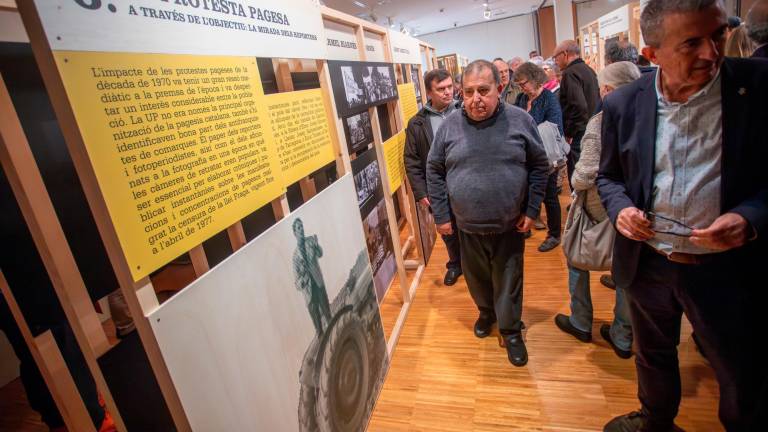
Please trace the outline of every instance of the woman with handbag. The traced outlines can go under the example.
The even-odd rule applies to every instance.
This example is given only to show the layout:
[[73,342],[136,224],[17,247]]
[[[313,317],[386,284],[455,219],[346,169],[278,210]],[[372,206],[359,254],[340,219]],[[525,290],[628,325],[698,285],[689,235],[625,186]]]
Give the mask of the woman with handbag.
[[[529,113],[537,124],[540,125],[545,122],[549,122],[555,125],[560,136],[564,134],[561,108],[557,99],[551,92],[543,87],[547,80],[547,76],[542,68],[531,62],[526,62],[518,67],[514,73],[513,80],[522,90],[515,101],[515,105]],[[557,182],[558,172],[554,170],[549,176],[545,192],[544,205],[547,215],[547,237],[538,249],[541,253],[552,250],[560,244],[561,236],[561,209],[557,189]]]
[[[610,269],[615,231],[600,200],[595,182],[600,162],[602,113],[598,113],[589,121],[582,142],[582,152],[573,174],[571,183],[574,188],[574,198],[566,223],[563,246],[568,264],[571,315],[558,314],[555,318],[556,326],[583,342],[591,341],[593,310],[590,291],[590,270],[600,270],[605,271]],[[617,286],[613,321],[611,325],[603,324],[599,332],[621,359],[631,358],[632,332],[626,295],[622,287]],[[638,68],[631,62],[617,62],[607,66],[597,75],[602,99],[614,90],[639,78],[641,74]]]

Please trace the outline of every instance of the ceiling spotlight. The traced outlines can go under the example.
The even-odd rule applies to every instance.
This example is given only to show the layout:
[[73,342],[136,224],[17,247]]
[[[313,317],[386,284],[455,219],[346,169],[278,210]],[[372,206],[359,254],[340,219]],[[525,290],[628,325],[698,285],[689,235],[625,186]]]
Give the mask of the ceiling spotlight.
[[367,8],[367,5],[356,0],[352,3],[361,8]]
[[390,28],[395,28],[395,23],[393,22],[391,17],[387,17],[387,21],[388,23]]
[[491,11],[487,6],[483,13],[483,18],[487,20],[491,18]]
[[488,2],[483,2],[483,6],[487,8],[488,6]]

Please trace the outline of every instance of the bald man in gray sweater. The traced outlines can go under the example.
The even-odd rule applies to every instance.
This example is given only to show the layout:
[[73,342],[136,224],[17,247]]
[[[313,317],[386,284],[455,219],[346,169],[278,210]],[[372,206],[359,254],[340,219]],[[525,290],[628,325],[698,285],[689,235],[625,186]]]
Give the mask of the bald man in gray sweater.
[[549,163],[535,123],[525,111],[499,101],[502,88],[498,71],[492,63],[479,59],[465,69],[463,79],[464,107],[448,116],[436,133],[427,161],[427,185],[438,231],[444,235],[451,233],[450,213],[454,214],[459,232],[462,267],[471,294],[480,312],[473,331],[477,337],[486,337],[497,320],[499,329],[504,338],[509,360],[515,366],[524,366],[529,358],[521,335],[524,235],[538,216],[548,176]]

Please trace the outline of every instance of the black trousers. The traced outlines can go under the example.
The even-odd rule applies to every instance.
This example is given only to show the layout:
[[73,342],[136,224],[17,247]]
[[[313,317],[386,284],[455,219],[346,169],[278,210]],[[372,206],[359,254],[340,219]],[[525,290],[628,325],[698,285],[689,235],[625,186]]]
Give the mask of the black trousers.
[[522,328],[521,320],[523,297],[523,263],[524,241],[523,234],[513,231],[497,234],[473,234],[459,231],[462,268],[471,296],[481,313],[497,316],[499,331],[503,334],[519,334]]
[[449,260],[446,264],[446,269],[455,269],[459,270],[462,268],[461,263],[461,259],[460,244],[458,234],[458,229],[455,220],[452,215],[451,224],[453,231],[453,233],[449,235],[441,235],[441,237],[446,246],[448,254]]
[[576,163],[577,163],[580,157],[581,151],[581,141],[583,137],[584,131],[577,136],[573,137],[572,141],[570,145],[570,151],[567,157],[566,165],[567,165],[568,180],[572,191],[574,186],[571,183],[571,178],[572,178]]
[[761,324],[758,311],[765,306],[764,283],[756,279],[750,280],[749,274],[755,275],[754,269],[745,269],[745,264],[726,255],[701,265],[676,264],[644,245],[635,281],[627,289],[634,335],[638,381],[638,396],[642,406],[655,428],[661,429],[670,425],[677,414],[681,396],[681,387],[677,348],[680,337],[682,313],[688,318],[715,372],[720,388],[719,418],[728,431],[750,430],[748,425],[758,410],[758,400],[766,375],[766,361],[754,351],[762,347],[765,337],[765,325]]
[[561,234],[561,208],[557,191],[557,179],[559,174],[557,170],[553,174],[549,175],[546,186],[545,193],[544,204],[547,215],[548,236],[551,237],[560,238]]

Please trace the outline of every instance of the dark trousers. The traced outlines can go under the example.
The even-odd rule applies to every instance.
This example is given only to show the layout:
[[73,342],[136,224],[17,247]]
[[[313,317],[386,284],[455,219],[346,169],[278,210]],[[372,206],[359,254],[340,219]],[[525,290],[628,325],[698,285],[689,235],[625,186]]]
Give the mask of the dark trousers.
[[637,277],[627,290],[635,342],[638,383],[638,397],[655,430],[669,427],[677,414],[681,395],[681,387],[677,348],[680,337],[682,313],[688,318],[715,372],[720,388],[719,418],[728,431],[748,430],[748,424],[756,411],[761,385],[765,382],[766,370],[765,359],[756,354],[756,346],[761,346],[765,334],[758,310],[766,305],[756,296],[764,297],[759,279],[749,280],[748,273],[757,273],[728,254],[701,265],[688,265],[671,262],[645,245],[640,258]]
[[457,225],[454,218],[452,216],[451,223],[453,233],[449,235],[441,235],[441,237],[446,246],[449,259],[446,264],[446,268],[460,270],[461,268],[461,256]]
[[[20,377],[31,408],[40,414],[42,421],[50,428],[54,428],[64,426],[64,422],[58,409],[16,322],[13,317],[4,297],[0,293],[0,330],[5,333],[20,363]],[[94,382],[72,332],[66,322],[49,326],[56,341],[88,411],[97,429],[101,426],[104,418],[104,412],[98,402],[98,394]],[[31,332],[35,333],[37,329],[33,328]],[[33,322],[28,325],[33,326]]]
[[577,163],[580,157],[581,149],[581,141],[585,132],[583,132],[573,138],[570,145],[570,151],[567,157],[567,161],[566,161],[568,177],[569,185],[571,185],[571,190],[573,190],[573,186],[570,182],[574,172],[576,163]]
[[498,234],[473,234],[459,231],[462,268],[471,295],[481,314],[496,315],[499,329],[501,334],[519,334],[522,328],[521,320],[523,299],[523,263],[524,241],[523,234],[514,231]]
[[549,175],[546,186],[544,204],[547,216],[548,236],[551,237],[560,238],[561,234],[561,206],[558,198],[557,185],[558,171],[555,171],[553,174]]

